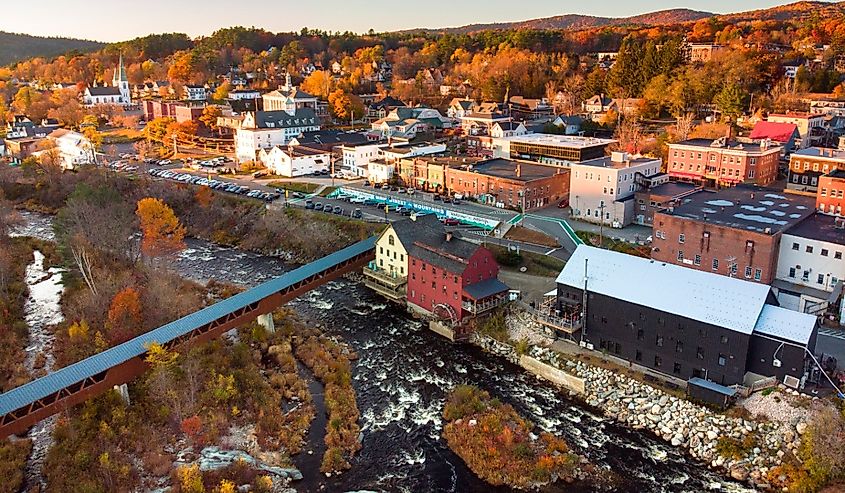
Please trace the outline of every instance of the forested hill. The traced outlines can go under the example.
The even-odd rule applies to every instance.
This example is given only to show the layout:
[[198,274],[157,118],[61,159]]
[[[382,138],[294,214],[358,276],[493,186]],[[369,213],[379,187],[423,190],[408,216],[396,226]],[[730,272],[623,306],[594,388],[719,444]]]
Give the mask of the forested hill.
[[490,30],[530,29],[557,29],[576,30],[589,29],[607,26],[641,25],[650,26],[677,24],[712,17],[713,13],[684,9],[670,9],[624,18],[615,18],[570,14],[522,21],[484,24],[474,24],[465,26],[439,29],[416,29],[408,31],[423,31],[454,34],[466,34]]
[[0,66],[35,57],[45,57],[49,58],[73,51],[86,52],[92,51],[102,48],[106,44],[98,42],[78,39],[51,37],[41,37],[0,31]]

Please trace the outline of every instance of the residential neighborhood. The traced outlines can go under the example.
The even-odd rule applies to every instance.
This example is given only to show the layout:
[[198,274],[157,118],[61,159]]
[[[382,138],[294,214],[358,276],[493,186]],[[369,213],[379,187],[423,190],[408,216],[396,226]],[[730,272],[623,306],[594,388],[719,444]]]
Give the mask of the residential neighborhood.
[[[0,467],[0,491],[237,492],[408,491],[749,491],[834,492],[845,478],[845,3],[811,2],[754,6],[659,3],[664,10],[627,15],[613,6],[535,6],[546,17],[526,20],[519,7],[496,0],[484,5],[354,5],[333,0],[292,8],[251,0],[224,9],[195,2],[137,5],[127,17],[115,3],[92,9],[45,0],[42,16],[13,9],[0,20]],[[79,23],[80,35],[69,33],[55,19]]]

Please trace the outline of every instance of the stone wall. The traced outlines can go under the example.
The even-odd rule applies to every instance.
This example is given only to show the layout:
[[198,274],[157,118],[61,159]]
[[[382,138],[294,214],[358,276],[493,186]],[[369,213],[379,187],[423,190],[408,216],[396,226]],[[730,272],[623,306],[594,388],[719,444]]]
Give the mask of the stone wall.
[[585,380],[570,374],[540,361],[528,355],[524,355],[519,358],[519,365],[532,373],[581,395],[585,394]]

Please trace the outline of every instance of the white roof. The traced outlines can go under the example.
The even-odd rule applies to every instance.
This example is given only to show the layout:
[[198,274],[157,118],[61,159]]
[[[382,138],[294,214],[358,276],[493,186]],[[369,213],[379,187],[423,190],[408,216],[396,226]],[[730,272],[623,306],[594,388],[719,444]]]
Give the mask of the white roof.
[[816,316],[771,305],[765,305],[754,328],[754,332],[775,337],[803,345],[807,345],[816,325]]
[[534,133],[517,136],[506,137],[501,140],[507,140],[514,142],[545,145],[581,149],[594,146],[603,145],[607,145],[618,142],[617,140],[580,136]]
[[580,289],[584,286],[584,263],[588,259],[588,291],[608,296],[750,335],[770,293],[769,286],[687,268],[580,244],[557,278],[557,283]]

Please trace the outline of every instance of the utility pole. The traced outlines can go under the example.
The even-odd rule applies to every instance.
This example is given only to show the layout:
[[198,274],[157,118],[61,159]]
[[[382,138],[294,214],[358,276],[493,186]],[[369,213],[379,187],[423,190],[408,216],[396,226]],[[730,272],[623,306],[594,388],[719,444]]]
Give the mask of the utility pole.
[[585,258],[584,275],[583,283],[584,282],[582,305],[581,316],[581,322],[582,324],[580,341],[582,345],[584,342],[584,338],[587,326],[587,312],[588,290],[588,259]]
[[603,226],[605,218],[604,215],[605,204],[603,200],[600,203],[600,208],[599,206],[600,214],[600,242],[599,247],[603,249]]

